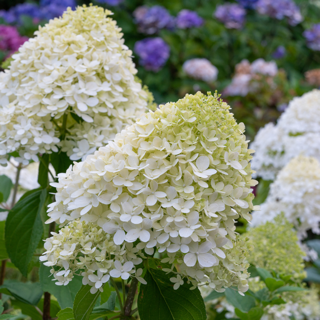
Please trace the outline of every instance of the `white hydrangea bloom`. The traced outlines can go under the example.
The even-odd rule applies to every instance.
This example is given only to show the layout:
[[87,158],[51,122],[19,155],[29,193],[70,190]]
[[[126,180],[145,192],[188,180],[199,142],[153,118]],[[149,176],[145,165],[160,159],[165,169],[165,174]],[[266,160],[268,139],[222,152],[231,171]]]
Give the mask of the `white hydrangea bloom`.
[[99,147],[104,145],[127,125],[132,123],[135,118],[145,111],[149,97],[134,76],[137,72],[131,58],[132,53],[124,44],[120,30],[112,19],[106,16],[112,12],[95,6],[87,7],[83,6],[73,11],[69,8],[62,18],[52,20],[36,32],[36,37],[30,39],[21,46],[18,53],[14,55],[9,69],[0,74],[0,151],[1,163],[6,163],[6,155],[18,150],[17,160],[25,164],[32,160],[37,161],[39,153],[57,152],[60,146],[74,161],[83,158],[92,153]]
[[196,59],[191,59],[184,62],[183,66],[183,70],[189,77],[207,82],[212,82],[216,80],[217,78],[218,73],[218,69],[208,60],[204,58],[194,58]]
[[297,229],[299,238],[302,239],[306,236],[306,231],[311,229],[315,233],[320,234],[319,221],[320,223],[320,165],[317,159],[310,157],[298,156],[290,161],[280,172],[275,180],[270,186],[270,190],[267,199],[260,207],[260,211],[254,212],[251,224],[254,226],[273,219],[274,217],[283,212],[288,221],[294,225]]
[[255,154],[252,160],[252,167],[256,172],[256,176],[259,176],[266,180],[273,180],[281,169],[294,157],[300,154],[307,156],[313,157],[320,160],[320,123],[319,119],[320,115],[320,90],[314,90],[300,97],[294,98],[279,119],[277,125],[268,124],[260,130],[251,146],[255,150]]
[[[84,162],[76,163],[65,172],[58,175],[59,182],[51,184],[57,188],[56,201],[50,205],[48,222],[55,221],[66,224],[66,228],[78,221],[94,226],[117,247],[114,254],[113,261],[119,260],[118,266],[103,267],[99,270],[105,274],[118,276],[124,272],[134,274],[135,270],[133,266],[139,264],[146,254],[153,255],[156,251],[167,253],[167,258],[162,262],[169,262],[172,266],[177,265],[181,277],[174,278],[175,287],[179,287],[186,276],[195,286],[199,283],[206,283],[216,290],[223,291],[225,287],[237,286],[239,291],[247,291],[247,251],[246,242],[238,238],[235,232],[235,220],[241,217],[251,219],[252,202],[253,196],[251,187],[257,183],[251,178],[250,155],[244,133],[244,125],[236,123],[232,114],[228,111],[230,107],[215,96],[199,94],[189,95],[175,103],[164,104],[156,111],[145,114],[133,125],[128,127],[116,136],[115,140],[86,158]],[[54,242],[57,235],[47,240],[49,250],[45,256],[48,265],[74,265],[77,257],[71,249],[73,244],[78,245],[77,234],[68,232],[73,238],[68,243],[67,252],[71,254],[71,262],[48,244]],[[88,262],[85,267],[89,270],[98,270]],[[133,269],[127,268],[131,260]],[[111,273],[110,267],[118,270]],[[65,244],[61,241],[59,248]]]

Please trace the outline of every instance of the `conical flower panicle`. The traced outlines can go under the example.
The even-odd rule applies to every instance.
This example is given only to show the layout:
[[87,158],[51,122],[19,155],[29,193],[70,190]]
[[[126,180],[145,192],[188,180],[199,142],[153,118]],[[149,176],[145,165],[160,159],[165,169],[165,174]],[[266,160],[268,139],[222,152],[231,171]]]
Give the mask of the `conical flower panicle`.
[[0,116],[0,155],[4,164],[6,160],[6,155],[15,151],[19,152],[18,161],[26,163],[31,159],[37,162],[37,154],[56,152],[60,148],[68,153],[72,160],[78,160],[92,153],[99,147],[104,145],[127,125],[133,123],[134,119],[147,109],[148,94],[135,78],[136,70],[131,58],[132,52],[125,46],[120,30],[109,16],[111,12],[95,6],[86,7],[82,6],[73,11],[69,8],[62,18],[52,20],[36,32],[36,36],[23,44],[13,58],[10,68],[0,75],[0,99],[1,103]]
[[[123,264],[131,261],[136,267],[147,254],[152,255],[156,252],[163,253],[167,257],[162,261],[171,263],[173,272],[179,273],[194,283],[208,283],[212,288],[221,291],[226,287],[236,285],[241,292],[247,289],[246,257],[247,247],[238,238],[235,232],[235,220],[241,216],[249,221],[253,196],[251,187],[257,183],[251,177],[252,171],[249,164],[251,151],[245,138],[243,124],[237,124],[226,103],[216,95],[198,93],[194,95],[189,95],[175,103],[167,103],[154,112],[143,114],[134,125],[128,127],[116,136],[115,140],[86,158],[84,162],[76,163],[65,173],[59,175],[59,182],[51,185],[57,188],[56,201],[50,205],[49,222],[55,221],[65,224],[69,224],[76,220],[96,225],[107,234],[112,235],[113,244],[125,249],[125,254],[116,258]],[[94,274],[99,271],[112,276],[113,265],[105,260],[87,268]],[[52,264],[70,259],[60,254],[52,263],[51,254],[43,258]],[[136,271],[132,264],[131,274],[135,275]],[[173,278],[173,282],[180,283],[180,278]],[[78,259],[76,254],[72,259]]]

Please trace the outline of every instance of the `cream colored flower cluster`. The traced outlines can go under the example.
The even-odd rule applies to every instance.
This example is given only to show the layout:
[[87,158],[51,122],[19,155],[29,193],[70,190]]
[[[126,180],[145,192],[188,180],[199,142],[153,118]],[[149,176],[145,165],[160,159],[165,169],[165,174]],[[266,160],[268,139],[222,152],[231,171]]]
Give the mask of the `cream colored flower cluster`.
[[288,107],[279,119],[277,125],[268,124],[259,131],[251,147],[256,151],[252,161],[252,168],[256,171],[256,175],[261,177],[266,180],[273,180],[279,171],[294,157],[300,154],[313,157],[320,160],[320,94],[320,90],[314,90],[294,99],[290,103]]
[[[257,183],[251,177],[252,172],[249,162],[251,158],[244,132],[244,124],[237,124],[229,110],[229,106],[216,95],[204,95],[199,92],[195,95],[189,95],[175,103],[170,103],[161,106],[158,110],[142,115],[134,125],[128,127],[116,136],[115,140],[86,158],[84,162],[76,163],[65,173],[59,174],[59,182],[51,184],[57,188],[56,201],[50,205],[48,222],[56,221],[67,224],[77,219],[94,224],[112,237],[114,244],[127,247],[127,261],[132,261],[130,254],[139,250],[139,254],[143,259],[144,254],[153,255],[156,251],[167,256],[165,261],[177,266],[183,277],[189,277],[195,285],[199,282],[209,283],[212,288],[221,291],[224,287],[237,286],[240,291],[247,290],[246,255],[246,246],[237,246],[238,241],[235,231],[235,220],[241,217],[250,220],[253,196],[251,187]],[[180,273],[173,281],[181,284]]]
[[83,158],[105,144],[143,112],[145,112],[149,95],[135,78],[136,70],[131,58],[132,53],[124,44],[120,30],[112,19],[107,17],[111,12],[95,6],[86,7],[82,6],[73,11],[69,8],[62,18],[52,20],[37,32],[35,37],[24,43],[13,57],[10,68],[0,75],[0,152],[1,162],[5,164],[7,155],[15,151],[19,152],[18,161],[26,163],[30,160],[36,161],[39,153],[57,152],[60,146],[74,161]]
[[311,229],[315,233],[320,234],[319,221],[320,223],[320,164],[317,159],[310,157],[298,156],[290,161],[280,172],[275,180],[270,186],[269,194],[264,204],[259,207],[261,211],[253,212],[252,225],[258,225],[272,219],[283,211],[285,216],[297,229],[299,238],[302,239],[306,236],[306,231]]

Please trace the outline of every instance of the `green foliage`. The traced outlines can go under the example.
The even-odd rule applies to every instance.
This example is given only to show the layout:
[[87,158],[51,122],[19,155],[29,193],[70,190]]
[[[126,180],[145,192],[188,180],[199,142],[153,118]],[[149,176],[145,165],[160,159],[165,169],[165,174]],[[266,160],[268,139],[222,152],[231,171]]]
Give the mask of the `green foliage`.
[[5,175],[0,175],[0,202],[6,202],[8,199],[10,195],[10,194],[13,184],[10,178]]
[[175,275],[163,273],[163,271],[149,268],[146,273],[145,278],[147,285],[141,285],[138,300],[139,313],[141,320],[181,320],[197,320],[206,319],[206,314],[203,300],[198,289],[190,290],[191,285],[186,283],[177,290],[173,290],[173,285],[169,279]]
[[52,281],[51,273],[50,272],[50,268],[45,266],[42,264],[39,271],[39,276],[41,285],[44,292],[48,292],[54,296],[57,300],[61,308],[64,309],[69,307],[72,308],[75,297],[77,293],[80,289],[82,285],[81,277],[75,276],[71,282],[66,286],[57,286],[54,281]]
[[43,188],[47,188],[49,181],[49,176],[48,178],[49,172],[49,154],[45,154],[40,157],[39,158],[40,162],[39,164],[38,181],[39,185]]
[[12,210],[10,210],[5,227],[5,231],[6,249],[11,260],[21,272],[23,275],[27,276],[28,270],[28,266],[32,258],[33,254],[41,239],[43,234],[43,227],[41,217],[41,211],[45,210],[45,204],[47,193],[45,189],[43,190],[35,190],[19,200]]
[[226,289],[225,294],[227,301],[235,307],[244,312],[247,312],[255,306],[255,299],[252,297],[248,295],[240,295],[235,289],[230,288]]
[[5,225],[6,221],[0,221],[0,260],[3,260],[8,258],[8,255],[5,244]]

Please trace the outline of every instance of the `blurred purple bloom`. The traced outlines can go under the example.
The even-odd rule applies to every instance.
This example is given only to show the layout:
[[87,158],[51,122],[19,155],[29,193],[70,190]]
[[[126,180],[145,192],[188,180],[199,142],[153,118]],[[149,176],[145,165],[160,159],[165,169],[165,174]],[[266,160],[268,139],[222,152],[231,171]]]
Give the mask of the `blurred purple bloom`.
[[296,25],[303,20],[300,10],[296,4],[291,0],[259,0],[255,7],[257,11],[261,14],[267,15],[271,17],[276,19],[281,20],[288,17],[289,25]]
[[13,53],[16,52],[23,43],[28,40],[28,39],[29,38],[20,36],[20,35],[17,30],[16,27],[4,25],[0,25],[0,50],[3,51],[7,52],[7,56],[9,56]]
[[22,4],[19,4],[11,8],[7,11],[2,10],[0,14],[1,16],[5,21],[5,22],[10,24],[13,23],[20,23],[21,21],[21,17],[24,16],[28,16],[32,18],[40,19],[41,15],[39,8],[36,4],[26,3]]
[[286,53],[286,50],[284,46],[278,46],[278,47],[274,52],[272,55],[273,58],[276,59],[280,59],[284,57]]
[[320,51],[320,23],[316,24],[314,24],[311,29],[306,30],[304,33],[304,37],[306,38],[308,47],[316,51]]
[[157,33],[160,29],[167,28],[173,28],[174,24],[174,19],[164,7],[157,5],[150,8],[143,6],[139,7],[135,10],[133,14],[136,22],[138,26],[138,31],[142,33],[149,34],[153,34]]
[[68,7],[75,8],[76,6],[76,1],[74,0],[40,0],[40,6],[48,6],[54,4],[54,5],[67,8]]
[[237,0],[238,3],[244,7],[250,9],[255,7],[255,4],[260,0]]
[[96,2],[109,5],[112,6],[117,6],[122,2],[124,1],[122,0],[96,0]]
[[242,28],[243,24],[244,24],[246,12],[244,8],[241,6],[237,4],[226,4],[224,5],[219,5],[216,10],[214,14],[215,17],[219,20],[224,23],[227,28],[232,29],[238,29]]
[[177,17],[176,20],[176,24],[178,28],[183,29],[191,28],[195,27],[199,27],[203,25],[204,21],[196,12],[190,10],[184,9],[179,12]]
[[170,49],[166,42],[160,37],[154,38],[147,38],[140,41],[136,42],[134,50],[140,58],[140,64],[146,68],[144,69],[155,71],[159,71],[166,62],[169,57],[170,53]]

